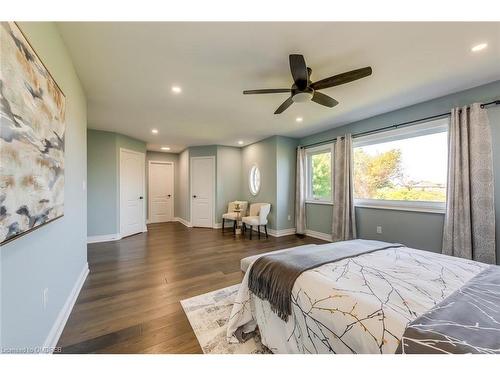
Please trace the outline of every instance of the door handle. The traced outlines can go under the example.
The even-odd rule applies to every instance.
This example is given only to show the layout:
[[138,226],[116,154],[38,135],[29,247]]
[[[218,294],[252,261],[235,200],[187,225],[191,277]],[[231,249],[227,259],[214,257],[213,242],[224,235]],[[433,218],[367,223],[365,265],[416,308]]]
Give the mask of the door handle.
[[166,196],[169,198],[172,196],[169,194]]
[[195,195],[193,195],[193,198],[197,198],[197,196]]
[[143,198],[143,196],[140,196],[139,199],[142,200]]

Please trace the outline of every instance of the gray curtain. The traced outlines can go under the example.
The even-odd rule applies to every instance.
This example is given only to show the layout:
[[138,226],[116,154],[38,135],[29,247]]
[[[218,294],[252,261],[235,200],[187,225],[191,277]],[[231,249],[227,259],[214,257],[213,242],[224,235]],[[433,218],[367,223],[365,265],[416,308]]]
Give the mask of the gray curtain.
[[494,189],[492,158],[492,145],[491,132],[486,109],[482,109],[479,104],[473,104],[469,109],[465,107],[452,109],[449,133],[449,145],[447,203],[443,239],[443,253],[486,263],[495,264],[495,222]]
[[305,149],[301,147],[297,147],[297,157],[296,180],[296,204],[295,211],[296,233],[299,234],[305,234],[306,228],[306,215],[305,210],[306,188],[306,178],[305,174],[306,162]]
[[352,141],[351,134],[347,134],[343,137],[338,137],[335,145],[334,168],[334,183],[333,192],[334,196],[333,207],[332,234],[332,241],[341,241],[356,238],[356,231],[355,216],[353,194],[352,169]]

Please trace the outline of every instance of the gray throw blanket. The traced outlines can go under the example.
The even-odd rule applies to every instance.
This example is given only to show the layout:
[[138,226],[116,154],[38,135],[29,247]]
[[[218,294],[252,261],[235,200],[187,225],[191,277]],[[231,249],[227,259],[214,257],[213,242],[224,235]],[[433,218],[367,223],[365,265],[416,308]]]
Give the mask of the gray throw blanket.
[[291,301],[292,289],[297,278],[304,272],[322,266],[322,265],[376,251],[404,246],[399,244],[393,244],[389,245],[385,242],[365,240],[352,240],[310,247],[298,247],[289,251],[266,255],[257,259],[251,267],[248,283],[249,290],[261,299],[269,301],[272,311],[278,315],[282,320],[287,321],[291,313]]
[[500,353],[500,266],[491,266],[474,277],[462,287],[427,312],[416,319],[407,326],[396,353],[417,354],[448,353],[452,354],[469,353],[480,353],[485,354]]

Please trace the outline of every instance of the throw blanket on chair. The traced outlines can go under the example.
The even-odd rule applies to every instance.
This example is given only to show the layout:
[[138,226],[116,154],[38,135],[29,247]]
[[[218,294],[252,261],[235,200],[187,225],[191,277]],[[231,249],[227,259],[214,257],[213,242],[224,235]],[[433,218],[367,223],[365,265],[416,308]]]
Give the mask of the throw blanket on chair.
[[363,240],[357,240],[354,247],[353,241],[346,241],[338,244],[334,252],[330,247],[320,248],[315,248],[313,252],[310,247],[301,247],[285,252],[266,255],[256,260],[250,270],[248,284],[249,290],[261,299],[269,301],[272,311],[278,315],[282,320],[287,321],[292,309],[291,304],[292,289],[297,278],[304,272],[326,264],[372,252],[392,248],[404,247],[399,244],[389,244],[377,241]]
[[462,287],[427,312],[416,319],[407,326],[396,353],[415,354],[445,354],[478,353],[487,354],[500,353],[500,266],[490,266],[469,281]]

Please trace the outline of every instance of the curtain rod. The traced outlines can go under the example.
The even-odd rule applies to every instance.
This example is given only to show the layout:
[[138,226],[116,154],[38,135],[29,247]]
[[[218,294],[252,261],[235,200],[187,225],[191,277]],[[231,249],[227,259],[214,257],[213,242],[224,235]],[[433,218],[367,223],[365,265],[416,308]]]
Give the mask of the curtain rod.
[[[396,124],[383,127],[375,129],[353,134],[351,138],[355,138],[388,130],[412,125],[427,121],[444,117],[451,115],[451,112],[444,113],[427,117]],[[302,148],[308,148],[319,145],[334,142],[337,137],[328,140],[320,141],[306,145],[300,146]],[[493,101],[481,104],[480,107],[483,108],[493,105],[500,105],[500,100],[497,99]]]

